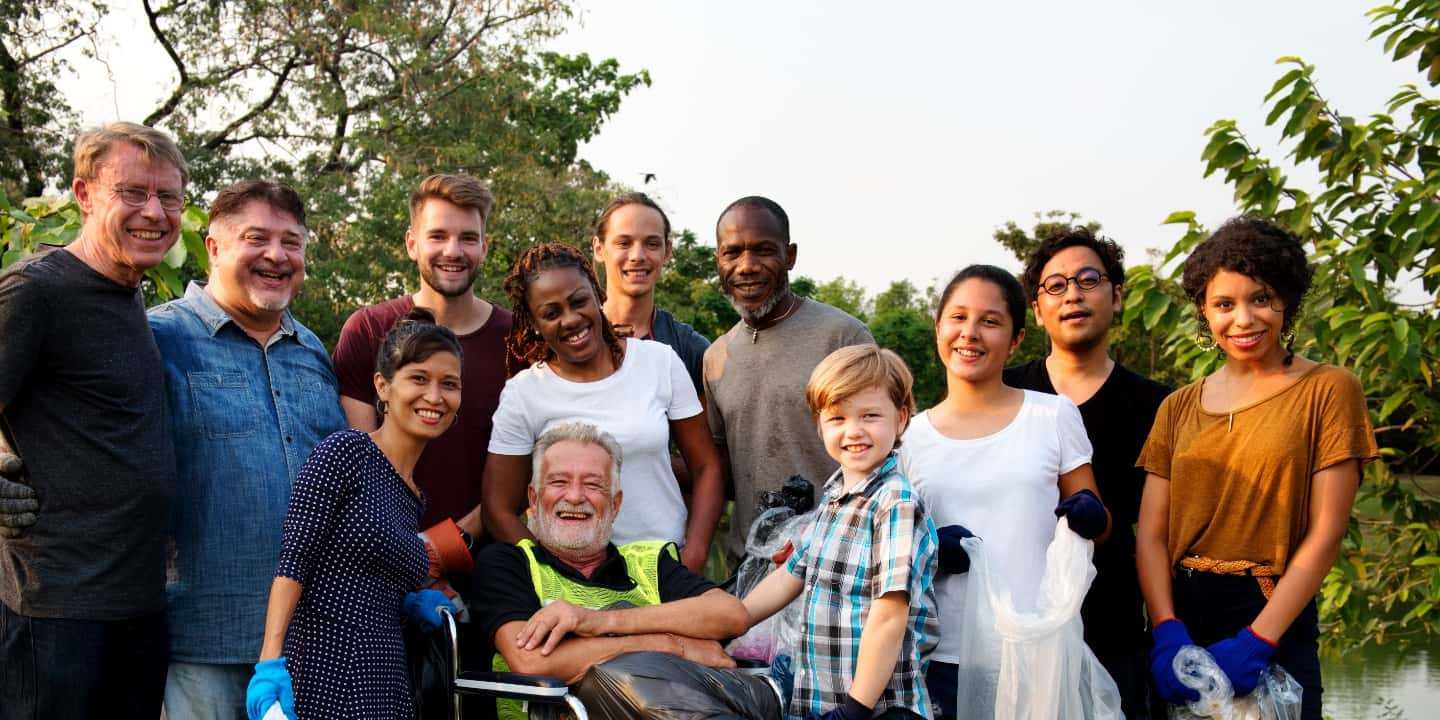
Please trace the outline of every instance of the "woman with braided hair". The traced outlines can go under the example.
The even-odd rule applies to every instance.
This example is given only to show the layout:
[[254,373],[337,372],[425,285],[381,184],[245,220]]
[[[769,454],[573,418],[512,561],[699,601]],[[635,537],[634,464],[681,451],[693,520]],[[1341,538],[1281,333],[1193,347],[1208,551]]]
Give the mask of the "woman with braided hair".
[[1172,704],[1198,698],[1195,692],[1179,683],[1171,665],[1178,649],[1189,644],[1205,645],[1240,696],[1253,691],[1270,663],[1279,664],[1303,686],[1301,718],[1320,720],[1321,711],[1316,592],[1338,556],[1364,463],[1378,456],[1362,390],[1355,376],[1345,369],[1312,361],[1293,353],[1294,326],[1312,276],[1301,242],[1282,228],[1259,218],[1239,217],[1225,223],[1187,258],[1181,284],[1199,311],[1200,347],[1225,353],[1222,368],[1169,396],[1162,404],[1138,464],[1148,472],[1137,532],[1137,566],[1154,633],[1151,670],[1159,696]]
[[[603,312],[605,295],[587,258],[580,251],[559,243],[533,245],[522,254],[503,285],[513,307],[514,323],[508,342],[512,354],[532,364],[509,380],[502,392],[494,421],[482,486],[482,505],[486,526],[498,540],[509,543],[532,536],[518,515],[525,507],[535,441],[548,427],[564,422],[583,421],[599,427],[617,438],[623,455],[615,505],[620,508],[612,529],[615,545],[641,540],[667,540],[681,545],[681,561],[694,572],[702,570],[725,497],[718,458],[697,394],[683,363],[670,347],[654,341],[618,337]],[[670,462],[669,443],[673,437],[694,480],[691,507],[687,508]],[[556,521],[588,526],[595,509],[579,502]]]

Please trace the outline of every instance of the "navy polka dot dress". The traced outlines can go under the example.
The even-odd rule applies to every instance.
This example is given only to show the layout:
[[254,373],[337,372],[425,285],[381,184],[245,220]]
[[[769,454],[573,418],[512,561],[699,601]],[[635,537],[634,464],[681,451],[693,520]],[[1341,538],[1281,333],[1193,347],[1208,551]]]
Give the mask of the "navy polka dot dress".
[[413,493],[369,436],[353,429],[334,433],[315,447],[296,480],[283,529],[283,547],[276,574],[297,580],[304,589],[287,631],[284,649],[295,692],[297,714],[304,720],[327,718],[413,718],[414,713],[402,629],[402,603],[405,593],[418,589],[427,575],[428,558],[417,533],[424,502]]

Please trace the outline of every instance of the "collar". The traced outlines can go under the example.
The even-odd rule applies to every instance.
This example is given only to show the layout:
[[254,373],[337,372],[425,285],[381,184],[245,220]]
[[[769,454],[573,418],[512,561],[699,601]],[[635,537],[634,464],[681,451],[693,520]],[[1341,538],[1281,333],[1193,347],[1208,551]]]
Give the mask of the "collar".
[[831,502],[838,502],[850,496],[862,496],[870,494],[885,477],[898,470],[898,453],[892,449],[886,459],[874,470],[867,477],[865,481],[857,485],[855,489],[848,492],[844,491],[843,469],[837,469],[824,486],[824,497]]
[[[184,298],[196,314],[206,325],[212,337],[226,324],[235,322],[214,300],[205,289],[205,284],[197,281],[191,281],[187,287]],[[290,336],[295,334],[295,324],[288,308],[282,314],[279,336]]]
[[592,577],[587,578],[578,571],[557,557],[537,541],[532,549],[537,561],[542,562],[554,569],[569,580],[585,584],[620,590],[629,590],[635,586],[634,580],[630,577],[626,563],[616,546],[612,543],[607,544],[606,557],[596,569]]

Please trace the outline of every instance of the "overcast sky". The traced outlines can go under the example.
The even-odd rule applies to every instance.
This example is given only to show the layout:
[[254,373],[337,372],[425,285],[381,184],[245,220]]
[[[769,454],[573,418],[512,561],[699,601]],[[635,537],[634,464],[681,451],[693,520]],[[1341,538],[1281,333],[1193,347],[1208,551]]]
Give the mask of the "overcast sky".
[[[990,237],[995,228],[1011,218],[1027,226],[1034,211],[1064,208],[1096,220],[1139,262],[1147,248],[1163,247],[1180,233],[1158,224],[1172,210],[1193,209],[1211,226],[1234,212],[1230,192],[1218,177],[1202,178],[1203,131],[1217,118],[1235,118],[1260,146],[1274,151],[1278,134],[1263,125],[1263,96],[1285,69],[1272,64],[1281,55],[1299,55],[1317,66],[1317,87],[1344,112],[1362,118],[1380,110],[1401,83],[1417,80],[1412,65],[1387,62],[1363,14],[1376,0],[1311,2],[875,2],[584,0],[576,27],[552,45],[557,50],[617,58],[625,71],[647,69],[654,84],[634,91],[581,155],[622,182],[640,186],[644,172],[658,177],[647,187],[671,213],[672,221],[712,243],[715,216],[729,201],[747,194],[766,194],[786,207],[800,251],[797,272],[822,280],[845,274],[874,292],[903,277],[922,288],[970,262],[1014,263]],[[154,68],[169,68],[156,48],[123,43],[120,38],[149,37],[131,10],[107,20],[113,81],[92,71],[80,87],[85,122],[136,118],[154,105],[170,80]]]

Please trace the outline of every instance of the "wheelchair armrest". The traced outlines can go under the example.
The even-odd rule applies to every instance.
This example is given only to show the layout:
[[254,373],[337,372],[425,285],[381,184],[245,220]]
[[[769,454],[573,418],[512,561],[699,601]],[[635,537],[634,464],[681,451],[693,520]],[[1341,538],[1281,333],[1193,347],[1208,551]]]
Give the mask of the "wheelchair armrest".
[[555,677],[508,672],[463,672],[455,681],[455,691],[467,694],[523,700],[544,703],[564,703],[570,687],[563,681]]

